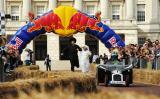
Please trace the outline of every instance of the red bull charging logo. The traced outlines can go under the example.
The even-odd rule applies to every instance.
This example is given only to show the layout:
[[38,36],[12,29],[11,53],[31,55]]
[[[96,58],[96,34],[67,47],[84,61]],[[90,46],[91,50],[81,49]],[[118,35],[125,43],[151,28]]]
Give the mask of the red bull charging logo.
[[29,31],[30,33],[37,30],[41,30],[43,27],[46,31],[47,32],[51,32],[56,29],[64,29],[64,27],[62,25],[61,19],[57,16],[59,15],[57,15],[52,12],[51,12],[47,14],[42,17],[39,18],[33,21],[33,23],[34,25],[28,29],[28,33]]
[[[92,29],[90,30],[95,30],[101,32],[105,31],[103,29],[103,28],[98,26],[99,21],[84,14],[71,7],[72,8],[64,7],[62,8],[64,9],[60,8],[58,10],[58,8],[53,11],[55,12],[51,12],[35,20],[33,20],[33,26],[31,26],[28,30],[29,33],[32,33],[33,31],[40,30],[43,28],[44,28],[46,32],[50,32],[54,31],[56,33],[60,35],[65,35],[63,36],[69,35],[73,35],[75,32],[80,31],[78,32],[83,32],[88,28]],[[68,13],[66,13],[62,15],[61,12],[65,12],[64,8],[66,8]],[[68,12],[73,12],[71,13]],[[72,11],[69,11],[70,10]]]
[[92,30],[94,30],[102,32],[104,31],[102,27],[100,27],[97,25],[99,22],[99,21],[93,18],[91,18],[88,16],[80,12],[78,12],[74,15],[73,15],[70,21],[70,23],[67,29],[74,29],[79,31],[80,32],[84,32],[85,31],[87,27],[91,29]]

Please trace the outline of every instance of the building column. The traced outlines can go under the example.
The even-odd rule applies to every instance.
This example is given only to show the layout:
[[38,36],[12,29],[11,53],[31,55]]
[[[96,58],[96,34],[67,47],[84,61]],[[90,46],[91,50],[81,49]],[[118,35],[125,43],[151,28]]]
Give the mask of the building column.
[[125,33],[125,43],[126,45],[133,44],[138,44],[138,31],[136,30],[132,31],[128,31],[128,33]]
[[150,23],[158,23],[159,17],[158,19],[159,15],[159,0],[152,0],[151,3],[152,1],[151,8],[151,16]]
[[22,11],[23,17],[22,19],[26,21],[28,21],[29,20],[28,15],[28,14],[31,10],[31,0],[23,0],[23,11],[22,9],[23,13]]
[[49,54],[52,60],[54,59],[55,60],[59,60],[60,49],[59,46],[59,36],[55,34],[51,33],[50,33],[48,34],[47,35],[47,54]]
[[0,12],[3,11],[4,13],[4,0],[0,0]]
[[77,42],[76,43],[80,46],[84,46],[85,44],[85,33],[78,33],[73,36],[76,38]]
[[110,59],[110,53],[108,48],[106,48],[104,44],[99,40],[99,55],[104,55],[105,52],[106,56],[107,54]]
[[57,6],[57,0],[49,0],[49,10],[54,10]]
[[74,0],[74,8],[78,9],[78,10],[82,11],[83,0]]
[[134,13],[134,7],[135,3],[134,0],[126,0],[126,19],[130,20],[135,19],[134,16],[135,18]]
[[109,10],[108,12],[109,6],[109,0],[100,0],[100,4],[101,12],[101,17],[105,19],[107,18],[108,20],[109,16]]

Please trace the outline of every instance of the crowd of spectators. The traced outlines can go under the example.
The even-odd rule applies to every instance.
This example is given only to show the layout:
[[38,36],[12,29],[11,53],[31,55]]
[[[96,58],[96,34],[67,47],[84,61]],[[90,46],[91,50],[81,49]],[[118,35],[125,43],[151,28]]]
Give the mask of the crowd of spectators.
[[[158,40],[152,42],[150,39],[147,39],[144,44],[140,45],[136,44],[131,44],[127,45],[123,48],[119,47],[109,49],[109,50],[111,54],[115,54],[116,51],[118,61],[121,61],[125,60],[125,64],[132,63],[136,63],[135,67],[138,68],[144,68],[157,69],[158,65],[160,69],[160,41]],[[18,64],[23,64],[21,60],[16,57],[15,57],[11,55],[6,54],[5,51],[1,50],[0,55],[1,53],[1,56],[4,61],[4,72],[7,72],[7,68],[10,67],[10,69],[14,69],[17,65]],[[110,59],[109,56],[104,53],[104,55],[100,55],[100,56],[93,54],[91,58],[90,56],[90,61],[91,63],[106,64],[108,60],[110,60],[112,59],[112,55]],[[32,63],[31,59],[32,55],[33,52],[31,50],[27,50],[25,51],[29,53],[27,54],[29,57],[26,56],[26,60],[25,61],[26,65],[30,65]]]
[[[128,45],[124,48],[118,48],[117,46],[118,54],[118,58],[119,60],[126,59],[126,62],[137,62],[137,63],[136,67],[139,68],[149,68],[156,69],[156,65],[159,60],[158,61],[158,57],[160,57],[160,44],[159,40],[157,40],[153,42],[149,39],[147,39],[143,45],[134,44],[130,44]],[[111,54],[115,48],[114,49],[110,49]]]

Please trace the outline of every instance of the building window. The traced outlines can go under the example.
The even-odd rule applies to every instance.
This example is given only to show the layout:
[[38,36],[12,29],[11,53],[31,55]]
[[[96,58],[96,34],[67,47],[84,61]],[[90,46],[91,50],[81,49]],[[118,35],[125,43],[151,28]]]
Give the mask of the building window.
[[145,21],[145,4],[138,4],[137,7],[137,21],[141,22]]
[[146,39],[145,37],[139,37],[138,39],[138,43],[139,45],[143,45],[145,43]]
[[123,34],[119,34],[120,38],[121,36],[122,41],[126,42],[125,41],[125,35]]
[[90,35],[86,34],[85,37],[85,44],[89,47],[89,51],[90,50],[92,54],[90,58],[90,64],[92,61],[93,55],[99,55],[99,40],[94,37]]
[[[68,47],[69,41],[72,36],[70,37],[59,37],[59,42],[60,52],[59,56],[60,55],[60,60],[69,60],[68,54],[68,50],[66,50],[67,45]],[[61,54],[62,52],[63,54],[62,56]]]
[[45,35],[41,35],[34,40],[34,44],[35,58],[37,60],[45,60],[45,58],[47,54],[47,36]]
[[15,21],[19,20],[19,6],[11,6],[11,18],[14,22]]
[[44,15],[45,9],[45,7],[43,6],[37,6],[37,17],[40,17],[43,13]]
[[93,5],[87,5],[86,9],[86,13],[89,15],[94,15],[95,13],[95,6]]
[[112,19],[115,20],[119,20],[120,18],[120,5],[112,5]]

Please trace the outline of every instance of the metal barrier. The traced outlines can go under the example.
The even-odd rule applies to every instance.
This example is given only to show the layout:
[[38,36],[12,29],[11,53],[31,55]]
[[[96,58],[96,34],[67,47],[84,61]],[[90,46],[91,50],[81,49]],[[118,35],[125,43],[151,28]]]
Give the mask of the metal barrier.
[[147,66],[147,60],[142,58],[140,58],[140,69],[145,69]]
[[155,67],[156,65],[156,70],[160,70],[160,57],[157,58],[155,64],[156,62]]
[[137,67],[141,69],[149,69],[160,70],[160,57],[156,58],[154,60],[150,61],[149,61],[146,59],[141,58],[137,58],[138,64],[137,62]]

